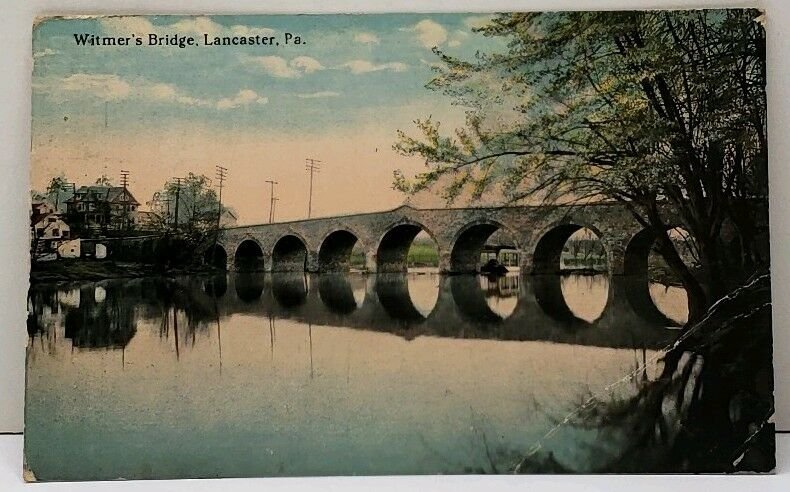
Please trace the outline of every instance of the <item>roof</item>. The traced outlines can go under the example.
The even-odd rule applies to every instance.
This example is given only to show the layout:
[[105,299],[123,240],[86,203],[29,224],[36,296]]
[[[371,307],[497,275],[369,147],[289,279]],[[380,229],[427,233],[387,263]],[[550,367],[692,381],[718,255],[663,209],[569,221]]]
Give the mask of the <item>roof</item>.
[[[90,186],[82,186],[74,193],[89,193],[98,196],[100,200],[110,202],[123,201],[122,199],[125,195],[129,196],[127,202],[139,205],[139,203],[132,195],[128,188],[115,186],[109,186],[94,185]],[[73,203],[77,201],[76,196],[72,196],[68,201]]]

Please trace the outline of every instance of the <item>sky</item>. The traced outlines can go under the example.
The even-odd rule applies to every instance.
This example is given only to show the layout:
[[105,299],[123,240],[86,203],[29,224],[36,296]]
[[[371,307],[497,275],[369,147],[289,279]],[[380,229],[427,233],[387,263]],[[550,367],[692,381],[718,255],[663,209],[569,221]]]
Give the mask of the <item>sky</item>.
[[[213,177],[218,164],[229,169],[223,195],[225,203],[236,210],[241,224],[266,222],[269,211],[269,179],[277,180],[277,220],[300,219],[306,217],[309,181],[305,169],[305,158],[321,160],[321,169],[314,182],[313,216],[384,210],[400,206],[406,197],[391,189],[393,170],[402,168],[408,175],[425,169],[421,158],[399,156],[392,148],[399,129],[418,135],[413,120],[431,116],[450,128],[463,124],[464,108],[452,105],[449,97],[425,88],[439,59],[431,50],[435,46],[451,54],[471,58],[476,51],[496,49],[498,42],[471,31],[490,17],[467,14],[415,15],[388,14],[382,15],[216,16],[206,17],[153,16],[51,19],[38,22],[33,32],[32,157],[32,186],[42,191],[53,176],[64,174],[79,185],[92,183],[103,174],[118,182],[121,169],[130,171],[130,189],[143,204],[170,179],[192,172]],[[204,36],[274,36],[280,46],[147,46],[148,34],[192,36],[202,45]],[[77,46],[73,34],[143,37],[142,46]],[[284,42],[285,32],[301,37],[301,45]]]

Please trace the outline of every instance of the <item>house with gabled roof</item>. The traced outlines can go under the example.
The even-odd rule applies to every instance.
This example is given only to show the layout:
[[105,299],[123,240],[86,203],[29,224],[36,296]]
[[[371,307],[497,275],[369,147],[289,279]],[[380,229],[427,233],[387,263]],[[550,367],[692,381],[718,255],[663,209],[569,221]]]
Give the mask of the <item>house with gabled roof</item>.
[[66,201],[67,207],[67,216],[72,227],[85,231],[92,230],[121,230],[133,227],[134,217],[140,204],[134,197],[127,187],[115,186],[91,185],[93,186],[82,186],[75,191],[73,196]]

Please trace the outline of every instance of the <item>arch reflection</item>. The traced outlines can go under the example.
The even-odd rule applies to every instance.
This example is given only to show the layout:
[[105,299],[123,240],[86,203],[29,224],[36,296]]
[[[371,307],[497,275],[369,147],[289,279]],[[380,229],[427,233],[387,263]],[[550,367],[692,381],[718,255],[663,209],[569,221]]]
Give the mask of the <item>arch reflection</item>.
[[309,286],[307,278],[303,273],[298,273],[294,272],[288,273],[273,273],[271,277],[273,297],[282,308],[296,308],[306,303]]
[[209,297],[220,298],[224,296],[227,290],[228,279],[226,273],[216,275],[203,279],[203,290]]
[[264,290],[264,275],[260,273],[250,272],[239,272],[234,275],[234,285],[237,296],[242,302],[251,303],[258,301],[261,297]]
[[[345,315],[352,313],[361,306],[364,298],[364,277],[358,276],[352,276],[343,273],[319,274],[317,279],[319,296],[322,302],[327,309],[336,314]],[[355,289],[351,282],[355,280],[362,280],[362,296],[358,296],[359,288]]]
[[415,305],[409,292],[409,279],[407,274],[403,273],[378,274],[375,279],[375,290],[379,302],[384,310],[390,318],[401,321],[408,322],[419,322],[424,321],[426,317]]
[[493,279],[476,275],[456,275],[449,277],[450,288],[454,304],[463,318],[471,321],[488,323],[493,322],[501,322],[505,317],[494,311],[489,303],[489,298],[497,294],[498,278]]

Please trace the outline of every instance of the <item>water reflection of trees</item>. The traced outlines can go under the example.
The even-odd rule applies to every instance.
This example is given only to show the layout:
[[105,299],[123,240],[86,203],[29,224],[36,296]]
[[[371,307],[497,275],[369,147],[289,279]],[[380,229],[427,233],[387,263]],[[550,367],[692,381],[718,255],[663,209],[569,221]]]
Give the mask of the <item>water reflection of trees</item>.
[[562,472],[594,472],[659,473],[674,472],[697,473],[750,471],[767,472],[775,466],[774,424],[768,422],[774,407],[770,299],[770,277],[766,274],[757,277],[716,304],[702,321],[690,327],[662,357],[663,367],[656,380],[648,380],[637,371],[633,373],[634,396],[618,399],[593,399],[581,406],[571,426],[593,430],[607,446],[592,446],[586,461],[572,467],[556,461],[548,443],[521,460],[516,470],[524,473],[547,472],[547,462]]

